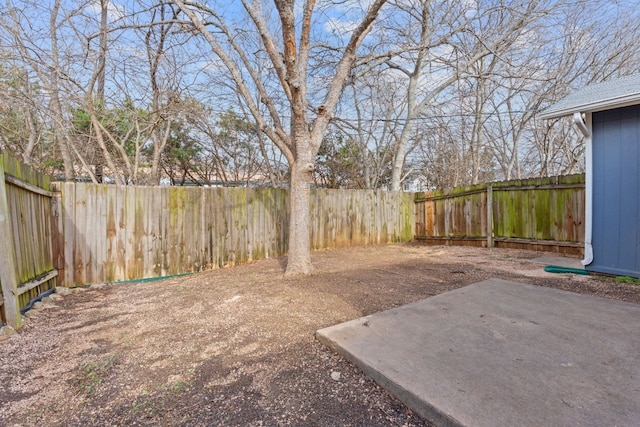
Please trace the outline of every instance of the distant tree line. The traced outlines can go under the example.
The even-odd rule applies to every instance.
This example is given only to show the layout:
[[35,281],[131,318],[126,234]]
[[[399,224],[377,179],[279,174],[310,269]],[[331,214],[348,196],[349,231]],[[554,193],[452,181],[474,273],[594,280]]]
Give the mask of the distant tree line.
[[[289,185],[292,164],[285,139],[279,129],[293,128],[295,115],[322,114],[322,101],[330,89],[329,82],[340,66],[339,48],[345,47],[365,11],[358,1],[325,2],[308,23],[317,40],[308,46],[307,81],[298,112],[287,104],[298,96],[277,82],[287,72],[286,49],[275,51],[260,31],[246,29],[247,18],[273,32],[276,45],[284,42],[281,1],[205,2],[199,3],[159,0],[124,2],[113,0],[8,0],[0,17],[0,146],[39,170],[67,180],[79,179],[126,184],[219,185]],[[388,0],[356,50],[353,67],[346,69],[344,82],[318,148],[312,151],[312,184],[330,188],[443,188],[494,180],[574,173],[583,171],[583,142],[566,120],[543,122],[535,116],[540,110],[583,85],[637,72],[640,62],[640,20],[634,2],[574,0],[465,1],[461,0]],[[307,2],[300,2],[303,7],[291,17],[298,38],[303,31]],[[234,63],[246,86],[240,88],[228,69]],[[217,52],[205,33],[216,35]],[[309,120],[309,129],[325,116]]]

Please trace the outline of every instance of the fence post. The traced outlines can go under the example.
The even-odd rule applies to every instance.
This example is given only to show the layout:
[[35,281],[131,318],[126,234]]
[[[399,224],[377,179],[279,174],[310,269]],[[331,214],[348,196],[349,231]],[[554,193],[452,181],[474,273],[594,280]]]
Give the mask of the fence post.
[[53,267],[58,271],[57,282],[57,286],[65,286],[65,263],[64,250],[65,246],[64,231],[64,225],[63,192],[64,184],[60,183],[51,183],[51,190],[53,193],[51,200],[51,237],[53,260]]
[[0,237],[0,253],[4,254],[0,259],[0,279],[3,295],[5,312],[7,324],[17,329],[21,326],[21,320],[20,309],[17,294],[16,296],[17,286],[15,250],[11,225],[11,221],[7,198],[4,168],[4,156],[0,152]]
[[487,218],[486,223],[487,231],[486,229],[487,241],[487,245],[490,249],[494,245],[493,240],[493,195],[492,186],[490,183],[487,187],[487,195],[486,199],[487,207]]

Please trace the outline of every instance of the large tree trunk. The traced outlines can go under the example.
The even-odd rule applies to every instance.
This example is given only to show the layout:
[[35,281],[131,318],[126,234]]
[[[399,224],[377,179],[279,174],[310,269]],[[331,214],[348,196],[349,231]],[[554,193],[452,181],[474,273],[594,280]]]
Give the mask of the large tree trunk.
[[402,184],[408,145],[411,133],[413,132],[414,124],[413,108],[409,108],[411,112],[409,118],[402,130],[400,138],[397,144],[392,167],[391,190],[397,192],[402,191]]
[[310,250],[310,185],[312,181],[313,162],[301,160],[294,163],[291,168],[290,189],[290,210],[288,259],[286,271],[286,275],[309,274],[312,269]]
[[[151,137],[153,144],[153,154],[152,156],[150,184],[153,185],[160,185],[160,183],[162,172],[161,165],[162,159],[162,155],[166,147],[170,135],[171,125],[170,119],[168,122],[164,123],[165,127],[160,133],[158,128],[153,129],[151,133]],[[159,100],[158,102],[155,94],[154,97],[154,111],[158,111],[159,105]]]

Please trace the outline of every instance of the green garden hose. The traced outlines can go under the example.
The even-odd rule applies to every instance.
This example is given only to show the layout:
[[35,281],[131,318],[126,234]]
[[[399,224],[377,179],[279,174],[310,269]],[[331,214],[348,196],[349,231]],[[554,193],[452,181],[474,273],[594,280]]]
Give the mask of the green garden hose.
[[544,267],[544,271],[552,273],[568,273],[584,275],[589,275],[588,271],[584,269],[574,268],[565,267],[552,265],[549,265]]

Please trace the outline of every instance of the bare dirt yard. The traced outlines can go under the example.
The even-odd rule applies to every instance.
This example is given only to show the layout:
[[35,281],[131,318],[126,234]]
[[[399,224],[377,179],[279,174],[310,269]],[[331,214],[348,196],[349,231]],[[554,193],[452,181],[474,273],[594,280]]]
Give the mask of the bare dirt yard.
[[318,343],[313,334],[318,329],[425,298],[493,277],[640,303],[640,285],[618,283],[606,277],[545,273],[542,265],[530,261],[545,253],[517,250],[407,245],[341,249],[313,253],[316,272],[307,278],[283,278],[284,259],[263,260],[246,265],[153,282],[99,286],[57,293],[39,307],[28,312],[28,322],[18,334],[0,341],[0,425],[79,425],[282,426],[421,426],[429,425],[366,377],[359,370]]

